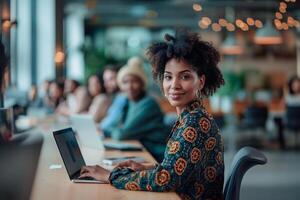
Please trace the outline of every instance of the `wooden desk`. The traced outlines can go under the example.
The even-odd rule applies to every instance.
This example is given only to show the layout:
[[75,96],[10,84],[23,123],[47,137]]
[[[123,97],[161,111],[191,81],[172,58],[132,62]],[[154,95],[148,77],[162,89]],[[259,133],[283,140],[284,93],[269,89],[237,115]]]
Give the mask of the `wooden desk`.
[[[86,184],[74,183],[70,181],[57,147],[52,134],[52,131],[69,126],[67,125],[59,124],[54,121],[54,125],[50,125],[51,121],[46,123],[40,123],[39,126],[44,136],[44,142],[41,153],[38,167],[31,195],[31,200],[66,200],[70,199],[75,200],[89,199],[94,200],[129,199],[141,199],[145,200],[149,199],[164,200],[179,199],[178,195],[175,192],[165,193],[145,192],[141,191],[137,192],[133,191],[119,190],[108,184]],[[100,164],[101,159],[105,156],[117,156],[134,155],[143,157],[150,162],[155,162],[152,156],[147,151],[137,152],[104,151],[89,149],[82,149],[82,153],[87,164],[87,165],[96,164]],[[49,169],[49,167],[54,164],[62,165],[62,168],[58,169]],[[133,142],[137,144],[137,141]]]

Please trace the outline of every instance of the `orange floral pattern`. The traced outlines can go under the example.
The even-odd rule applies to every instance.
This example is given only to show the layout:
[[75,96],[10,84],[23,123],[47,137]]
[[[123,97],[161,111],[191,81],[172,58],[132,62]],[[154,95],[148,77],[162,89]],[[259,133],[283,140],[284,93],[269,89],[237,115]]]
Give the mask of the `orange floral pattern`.
[[224,166],[223,157],[223,147],[222,138],[216,124],[207,112],[203,108],[199,102],[195,102],[183,110],[172,130],[167,146],[164,159],[162,163],[157,165],[153,169],[141,171],[134,171],[128,168],[116,168],[111,172],[110,181],[116,187],[122,189],[150,191],[157,192],[176,191],[182,199],[223,199]]
[[216,178],[216,169],[213,167],[208,167],[206,168],[205,169],[205,176],[206,180],[210,182],[214,182]]
[[201,197],[205,190],[204,186],[202,186],[204,185],[196,182],[194,185],[196,194],[196,198],[197,198]]
[[180,158],[175,162],[174,167],[175,171],[177,175],[182,175],[184,172],[187,165],[187,163],[185,159],[181,158]]
[[146,188],[147,190],[148,191],[152,191],[152,189],[151,185],[147,184]]
[[191,162],[193,163],[197,163],[201,158],[201,153],[200,149],[199,149],[195,147],[196,148],[193,148],[190,154]]
[[137,191],[141,190],[139,185],[135,182],[128,182],[127,184],[126,182],[125,188],[128,190]]
[[162,169],[159,173],[158,171],[156,175],[155,181],[157,185],[162,186],[166,184],[170,181],[170,175],[168,171],[163,169],[163,171]]
[[223,165],[223,157],[221,152],[218,152],[216,156],[216,161],[218,165]]
[[184,139],[189,142],[192,143],[197,139],[197,134],[196,130],[192,127],[188,127],[184,129],[183,134]]
[[209,132],[211,128],[211,124],[209,120],[210,119],[205,118],[207,117],[203,117],[199,120],[199,124],[202,132],[207,133]]
[[207,151],[209,151],[213,149],[214,149],[214,148],[216,145],[216,138],[214,137],[209,137],[205,143],[205,147]]
[[176,154],[178,151],[180,147],[180,145],[179,141],[175,141],[173,142],[172,142],[169,148],[169,154]]

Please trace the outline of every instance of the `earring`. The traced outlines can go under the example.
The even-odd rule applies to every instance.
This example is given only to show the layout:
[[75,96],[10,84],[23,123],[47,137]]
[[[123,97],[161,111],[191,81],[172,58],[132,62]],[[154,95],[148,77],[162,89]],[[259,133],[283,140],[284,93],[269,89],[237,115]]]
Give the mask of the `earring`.
[[201,92],[202,91],[198,90],[196,92],[196,98],[200,100],[201,100],[202,96],[201,98]]

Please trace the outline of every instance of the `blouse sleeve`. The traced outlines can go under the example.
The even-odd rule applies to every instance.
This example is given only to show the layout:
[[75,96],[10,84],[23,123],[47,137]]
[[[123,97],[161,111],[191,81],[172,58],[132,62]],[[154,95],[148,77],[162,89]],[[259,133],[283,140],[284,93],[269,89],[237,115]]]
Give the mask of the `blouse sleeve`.
[[189,178],[193,170],[201,159],[201,154],[204,150],[198,148],[204,146],[202,137],[198,134],[201,134],[197,124],[197,118],[192,115],[187,115],[179,130],[174,132],[168,143],[165,153],[164,161],[161,164],[150,170],[136,171],[126,168],[116,168],[111,172],[110,179],[111,184],[120,189],[134,190],[153,191],[161,192],[164,191],[174,191],[178,187],[185,183]]

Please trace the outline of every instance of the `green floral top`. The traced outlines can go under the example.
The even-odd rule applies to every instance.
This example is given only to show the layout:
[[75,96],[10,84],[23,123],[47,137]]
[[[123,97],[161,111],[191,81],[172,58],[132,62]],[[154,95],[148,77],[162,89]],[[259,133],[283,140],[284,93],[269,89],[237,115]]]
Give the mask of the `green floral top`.
[[165,152],[163,162],[151,170],[135,171],[128,168],[116,168],[111,172],[110,179],[111,184],[120,189],[150,191],[161,192],[168,191],[176,191],[182,199],[207,199],[216,200],[223,199],[223,193],[222,193],[224,177],[223,148],[223,142],[217,126],[213,118],[205,109],[200,102],[194,101],[182,111],[172,131]]

